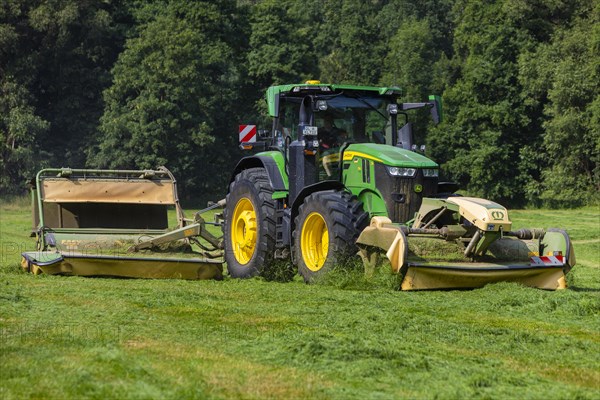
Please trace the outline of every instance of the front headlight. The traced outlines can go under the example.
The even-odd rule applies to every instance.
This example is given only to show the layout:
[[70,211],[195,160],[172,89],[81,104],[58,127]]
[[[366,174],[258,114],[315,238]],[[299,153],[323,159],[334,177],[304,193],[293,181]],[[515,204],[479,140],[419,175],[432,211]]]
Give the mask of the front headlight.
[[425,177],[438,177],[439,175],[439,170],[437,169],[423,169],[424,178]]
[[389,167],[388,165],[387,169],[389,174],[393,176],[410,177],[414,177],[416,173],[416,169],[414,168],[391,167]]

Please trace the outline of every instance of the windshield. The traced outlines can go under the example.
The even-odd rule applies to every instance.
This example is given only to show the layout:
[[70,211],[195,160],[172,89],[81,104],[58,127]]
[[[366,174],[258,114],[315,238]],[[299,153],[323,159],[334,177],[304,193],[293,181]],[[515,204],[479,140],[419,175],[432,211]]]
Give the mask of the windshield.
[[314,112],[314,125],[319,128],[319,136],[326,146],[338,146],[347,141],[358,143],[386,143],[386,131],[390,130],[389,119],[387,115],[387,109],[388,101],[384,99],[375,97],[361,97],[357,98],[342,95],[323,99],[327,104],[327,110]]
[[[319,133],[319,140],[322,147],[327,148],[339,147],[343,142],[391,144],[391,126],[387,111],[388,99],[372,96],[355,96],[344,94],[314,97],[314,101],[326,101],[326,110],[315,110],[312,115],[311,125],[318,127]],[[299,108],[302,98],[296,97],[289,97],[282,100],[282,107],[279,124],[284,133],[290,135],[293,139],[297,139],[297,131]]]
[[[372,95],[366,95],[362,93],[343,93],[328,95],[312,96],[312,110],[308,110],[309,125],[318,127],[318,141],[319,145],[317,159],[319,180],[331,179],[339,176],[339,150],[344,143],[367,143],[392,144],[392,124],[386,107],[393,100]],[[281,97],[279,117],[274,121],[275,134],[295,141],[298,137],[298,127],[300,119],[300,105],[305,97],[298,96]]]

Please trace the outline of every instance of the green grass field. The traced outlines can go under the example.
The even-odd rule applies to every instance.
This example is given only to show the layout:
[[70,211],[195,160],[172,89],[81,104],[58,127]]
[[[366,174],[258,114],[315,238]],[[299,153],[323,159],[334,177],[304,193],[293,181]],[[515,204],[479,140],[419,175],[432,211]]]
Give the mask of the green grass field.
[[569,276],[570,289],[553,293],[511,284],[498,284],[471,291],[397,292],[389,272],[381,270],[372,278],[338,273],[325,284],[306,286],[299,278],[287,283],[247,280],[201,281],[110,279],[29,275],[19,270],[20,252],[34,249],[34,240],[28,237],[31,225],[27,200],[0,203],[0,398],[5,399],[40,398],[168,398],[394,398],[600,398],[600,212],[596,207],[568,211],[524,210],[511,212],[516,227],[566,227],[574,241],[578,264]]

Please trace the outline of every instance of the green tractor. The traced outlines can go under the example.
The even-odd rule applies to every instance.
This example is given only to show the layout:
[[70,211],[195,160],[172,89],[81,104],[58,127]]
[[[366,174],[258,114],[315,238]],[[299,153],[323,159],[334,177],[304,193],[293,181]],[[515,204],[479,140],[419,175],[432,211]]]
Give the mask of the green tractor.
[[380,251],[385,252],[394,270],[404,276],[403,289],[427,289],[481,286],[489,282],[510,280],[548,289],[565,287],[564,275],[576,262],[568,234],[560,230],[520,230],[512,233],[507,209],[491,201],[455,195],[458,185],[439,181],[439,165],[424,155],[424,147],[418,147],[413,141],[409,110],[428,109],[435,124],[442,119],[441,98],[433,96],[423,103],[402,103],[398,101],[401,94],[399,88],[324,84],[314,80],[305,83],[269,87],[266,94],[269,113],[273,119],[272,130],[254,132],[240,127],[241,148],[263,150],[239,161],[231,177],[224,213],[223,233],[225,260],[231,277],[244,278],[260,275],[279,259],[292,261],[307,282],[312,282],[338,264],[360,252],[366,266],[374,266]]

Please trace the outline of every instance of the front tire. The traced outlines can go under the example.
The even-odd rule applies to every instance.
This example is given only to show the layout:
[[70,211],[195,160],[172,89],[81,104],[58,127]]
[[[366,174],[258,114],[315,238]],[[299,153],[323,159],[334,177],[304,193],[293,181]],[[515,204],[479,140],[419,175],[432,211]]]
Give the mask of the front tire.
[[363,210],[362,203],[358,201],[356,197],[344,191],[328,190],[311,194],[304,201],[295,220],[294,241],[295,257],[299,272],[307,283],[317,280],[333,268],[336,264],[345,262],[356,254],[358,250],[355,243],[360,233],[368,224],[368,214]]
[[231,184],[224,212],[225,221],[223,230],[224,238],[225,259],[230,276],[237,278],[247,278],[260,275],[273,259],[276,229],[275,212],[276,205],[272,197],[273,191],[266,172],[264,168],[250,168],[239,173]]

